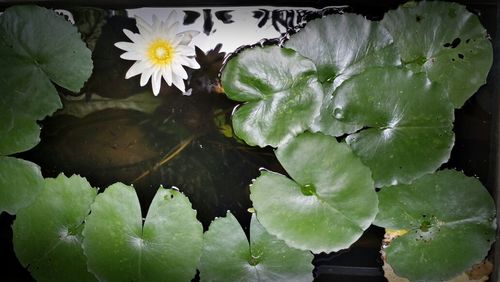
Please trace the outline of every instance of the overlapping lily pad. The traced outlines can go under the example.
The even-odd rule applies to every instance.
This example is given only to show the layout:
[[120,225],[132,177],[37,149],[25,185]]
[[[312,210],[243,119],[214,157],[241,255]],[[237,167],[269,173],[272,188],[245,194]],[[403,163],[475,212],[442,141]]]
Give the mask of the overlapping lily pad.
[[468,177],[456,171],[446,170],[422,177],[409,185],[401,185],[383,188],[379,194],[379,213],[375,221],[376,225],[391,229],[408,231],[404,235],[395,238],[385,250],[388,262],[398,276],[406,277],[413,281],[440,281],[449,279],[470,268],[473,264],[483,260],[495,239],[496,220],[495,204],[489,193],[476,178]]
[[31,205],[18,211],[13,227],[13,239],[16,256],[37,281],[64,281],[70,279],[76,281],[96,281],[95,277],[87,271],[86,259],[81,244],[83,239],[81,234],[85,217],[89,214],[91,205],[98,191],[92,188],[86,180],[78,176],[67,177],[61,174],[55,179],[45,179],[44,183],[45,187],[41,193]]
[[40,169],[36,164],[20,159],[9,157],[0,157],[0,212],[5,211],[11,214],[16,214],[18,210],[31,204],[43,189],[43,178]]
[[[8,8],[0,17],[0,93],[0,108],[8,108],[12,110],[3,114],[13,123],[24,127],[0,127],[0,136],[10,136],[6,138],[0,138],[0,154],[5,155],[28,150],[39,142],[36,122],[51,114],[61,106],[58,94],[52,82],[72,91],[79,91],[91,73],[92,67],[91,54],[80,38],[76,28],[52,11],[41,7],[27,5]],[[19,134],[28,136],[14,139]]]
[[337,142],[333,137],[317,133],[306,132],[297,136],[288,143],[278,148],[275,154],[292,179],[276,173],[265,171],[252,183],[250,196],[260,222],[268,232],[283,240],[290,246],[305,250],[310,250],[315,253],[336,251],[348,247],[360,237],[365,229],[369,227],[377,212],[377,199],[370,171],[349,148],[346,144]]
[[377,22],[371,21],[360,15],[346,13],[331,15],[308,22],[306,26],[298,32],[292,35],[289,40],[285,42],[285,46],[294,50],[313,61],[318,69],[318,76],[325,89],[325,99],[322,105],[321,115],[317,118],[311,126],[312,130],[335,136],[339,136],[345,133],[350,133],[358,129],[355,125],[342,122],[334,118],[331,102],[331,95],[334,89],[347,79],[370,68],[384,66],[394,66],[400,64],[399,54],[394,46],[392,37],[386,29]]
[[353,150],[371,170],[377,187],[400,183],[409,183],[414,179],[426,173],[434,172],[440,165],[448,160],[454,143],[453,125],[454,111],[445,91],[440,85],[430,82],[424,73],[415,74],[410,71],[394,68],[380,68],[367,71],[345,82],[335,91],[333,102],[335,115],[337,119],[358,125],[362,130],[348,136],[346,140]]
[[282,241],[266,232],[253,214],[250,226],[250,245],[243,230],[234,216],[229,211],[225,218],[219,218],[212,222],[209,229],[205,234],[203,253],[200,264],[200,273],[201,281],[313,281],[312,275],[313,267],[312,263],[313,255],[309,252],[291,248]]
[[88,268],[99,280],[116,281],[190,281],[195,275],[198,262],[201,255],[203,236],[202,224],[196,220],[196,212],[192,209],[188,198],[177,190],[160,188],[157,192],[151,204],[146,219],[142,220],[140,205],[134,188],[120,183],[116,183],[106,189],[103,193],[98,195],[92,207],[92,211],[87,219],[83,233],[84,237],[84,250],[88,260]]
[[292,50],[274,46],[262,48],[254,48],[245,50],[229,60],[222,73],[222,83],[227,96],[231,99],[245,103],[236,109],[232,117],[234,131],[236,135],[250,145],[257,145],[263,147],[269,145],[275,147],[283,143],[307,129],[314,118],[318,116],[323,96],[323,92],[320,84],[317,80],[316,68],[313,62],[301,56]]
[[381,23],[392,34],[395,43],[404,63],[409,69],[425,72],[431,80],[442,84],[450,96],[451,100],[456,108],[460,108],[478,89],[482,85],[486,83],[487,75],[492,65],[493,57],[492,45],[485,30],[478,17],[467,10],[465,6],[455,3],[450,3],[442,1],[419,1],[417,2],[409,2],[395,10],[389,11],[384,17]]
[[285,43],[285,47],[290,48],[313,61],[317,68],[320,81],[324,84],[333,84],[335,88],[348,78],[369,68],[379,66],[398,65],[400,62],[398,54],[392,47],[393,39],[389,33],[379,22],[371,21],[360,15],[347,13],[345,14],[336,14],[313,20],[307,23],[305,27],[291,36],[289,40]]

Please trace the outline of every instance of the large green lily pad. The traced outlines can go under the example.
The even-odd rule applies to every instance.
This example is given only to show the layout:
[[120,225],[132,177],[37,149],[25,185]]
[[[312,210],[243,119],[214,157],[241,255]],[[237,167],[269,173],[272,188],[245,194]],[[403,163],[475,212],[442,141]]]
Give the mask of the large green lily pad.
[[321,115],[316,118],[310,128],[315,132],[319,131],[334,136],[339,136],[345,133],[351,133],[358,129],[354,124],[345,123],[333,117],[333,112],[331,101],[333,90],[349,78],[370,68],[385,66],[394,66],[400,64],[399,54],[392,43],[392,37],[386,29],[377,22],[368,20],[360,15],[345,13],[347,14],[336,14],[313,20],[307,23],[305,27],[290,37],[285,46],[294,50],[313,61],[318,69],[318,76],[325,89],[325,96],[322,106]]
[[454,111],[445,91],[440,85],[430,82],[424,73],[415,74],[410,71],[394,68],[382,68],[369,70],[345,82],[335,91],[333,102],[337,119],[351,123],[355,123],[363,129],[347,137],[346,141],[366,165],[370,167],[377,187],[400,183],[409,183],[414,179],[426,173],[434,172],[440,165],[448,160],[454,141],[453,127]]
[[201,281],[301,281],[313,281],[312,275],[313,267],[312,263],[313,255],[309,252],[291,248],[282,241],[266,232],[253,214],[250,226],[250,245],[243,230],[234,216],[229,211],[225,218],[219,218],[213,221],[209,229],[204,236],[204,246],[199,268]]
[[43,189],[43,178],[39,166],[31,162],[16,158],[10,157],[0,157],[0,212],[5,211],[13,215],[17,213],[18,210],[27,206],[33,202]]
[[70,277],[72,281],[96,281],[95,277],[87,271],[86,259],[81,245],[83,239],[81,234],[85,217],[89,214],[91,205],[98,191],[92,188],[86,180],[78,176],[67,177],[61,174],[55,179],[48,178],[44,180],[45,187],[41,193],[31,205],[18,211],[13,227],[13,240],[16,256],[37,281],[67,281]]
[[488,36],[478,17],[467,10],[465,6],[455,3],[440,1],[420,1],[407,3],[395,10],[389,11],[384,17],[381,24],[389,30],[400,53],[404,64],[411,70],[425,72],[431,80],[442,84],[450,96],[452,102],[456,108],[460,108],[468,98],[472,96],[485,82],[493,61],[493,48]]
[[379,226],[396,230],[404,230],[408,233],[394,239],[385,250],[387,262],[391,265],[397,275],[408,278],[413,281],[440,281],[449,279],[461,273],[485,258],[491,245],[495,239],[496,219],[495,204],[489,193],[476,178],[468,177],[457,171],[445,170],[419,178],[409,185],[400,185],[384,188],[378,193],[379,199],[379,213],[374,223]]
[[299,249],[310,250],[315,253],[337,251],[348,247],[360,237],[365,229],[369,227],[377,212],[377,199],[370,171],[350,149],[345,143],[337,143],[334,137],[306,132],[297,136],[288,143],[278,148],[275,155],[292,179],[276,173],[265,171],[251,184],[251,199],[259,220],[268,232],[285,241],[288,245]]
[[245,103],[236,109],[232,117],[234,131],[236,135],[250,145],[257,145],[263,147],[269,145],[276,147],[307,129],[314,118],[318,116],[323,96],[323,92],[317,78],[316,68],[313,62],[301,56],[291,49],[280,48],[276,46],[261,48],[254,48],[245,50],[229,60],[222,73],[222,83],[227,96],[231,99]]
[[291,36],[289,40],[285,42],[285,47],[290,48],[313,61],[317,68],[320,81],[324,84],[333,84],[335,88],[348,78],[369,68],[379,66],[396,65],[400,64],[398,53],[392,48],[393,39],[389,33],[379,22],[371,21],[360,15],[348,13],[344,14],[336,14],[313,20],[307,23],[305,27]]
[[120,183],[116,183],[107,188],[103,193],[98,195],[92,207],[91,213],[87,219],[83,233],[84,237],[83,247],[88,260],[88,268],[99,280],[116,281],[190,281],[195,275],[198,262],[202,252],[203,232],[202,225],[196,220],[196,212],[192,209],[188,198],[177,190],[160,188],[157,192],[151,204],[146,219],[142,220],[140,205],[134,188]]
[[[14,123],[26,125],[22,129],[14,127],[0,127],[0,134],[10,138],[0,138],[0,154],[6,155],[28,150],[38,143],[38,134],[33,134],[33,128],[37,127],[36,122],[51,114],[62,106],[58,94],[52,82],[71,91],[79,91],[92,72],[91,54],[80,38],[76,28],[52,11],[38,6],[27,5],[9,7],[0,17],[0,78],[0,108],[11,108],[8,119]],[[13,143],[13,135],[26,134],[29,138],[20,137]]]

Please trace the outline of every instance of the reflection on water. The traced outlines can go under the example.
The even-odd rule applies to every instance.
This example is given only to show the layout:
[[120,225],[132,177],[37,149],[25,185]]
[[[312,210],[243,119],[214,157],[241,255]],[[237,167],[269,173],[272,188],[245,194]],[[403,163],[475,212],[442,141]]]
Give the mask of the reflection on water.
[[[141,112],[139,107],[129,110],[121,104],[121,109],[96,107],[96,111],[81,118],[65,114],[58,114],[43,121],[42,142],[24,157],[42,166],[44,176],[53,177],[63,171],[66,175],[77,174],[86,177],[93,186],[104,188],[116,182],[121,182],[135,187],[140,199],[144,218],[149,205],[159,186],[176,187],[188,196],[198,213],[198,217],[205,227],[217,216],[225,216],[228,209],[246,226],[250,219],[249,183],[258,176],[260,167],[280,170],[271,150],[246,146],[231,136],[230,115],[235,104],[222,94],[218,76],[225,54],[219,52],[220,46],[206,54],[198,49],[196,55],[202,69],[191,71],[189,80],[190,96],[185,96],[173,88],[163,87],[159,96],[154,98],[158,105],[153,113]],[[85,87],[85,96],[80,103],[88,108],[100,97],[114,98],[117,102],[126,97],[139,96],[144,90],[137,87],[138,81],[129,82],[122,78],[129,65],[114,63],[113,55],[100,50],[108,50],[109,45],[122,39],[113,31],[129,28],[130,20],[122,18],[112,18],[103,29],[103,39],[97,42],[94,54],[96,67],[94,74]],[[145,102],[151,103],[151,94]]]

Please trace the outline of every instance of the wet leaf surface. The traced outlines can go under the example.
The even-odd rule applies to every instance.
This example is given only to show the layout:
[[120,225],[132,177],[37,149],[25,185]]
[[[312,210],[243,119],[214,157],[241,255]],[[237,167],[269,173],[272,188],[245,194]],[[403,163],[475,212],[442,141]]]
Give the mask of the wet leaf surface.
[[446,170],[424,176],[411,184],[383,188],[378,194],[379,198],[379,213],[374,223],[379,226],[397,230],[404,229],[409,231],[394,239],[386,249],[387,261],[398,276],[405,277],[413,281],[435,281],[449,279],[471,268],[473,264],[477,263],[484,259],[495,239],[496,222],[495,215],[495,205],[491,196],[478,180],[472,177],[468,177],[459,172],[451,170]]
[[97,281],[95,277],[87,271],[87,261],[82,248],[82,232],[84,220],[90,211],[90,207],[98,191],[91,187],[87,180],[75,175],[68,178],[62,174],[55,178],[48,178],[44,180],[44,189],[32,204],[18,212],[13,227],[13,239],[16,255],[23,265],[28,268],[34,278],[38,281],[60,281],[67,280],[70,276],[73,281]]
[[361,130],[346,137],[346,141],[353,150],[372,171],[374,180],[377,187],[400,183],[407,183],[424,174],[435,171],[440,165],[448,160],[454,143],[453,123],[454,117],[454,109],[447,97],[446,93],[440,85],[430,82],[423,73],[417,74],[397,68],[380,68],[367,71],[345,82],[335,91],[333,102],[335,115],[337,119],[357,125]]
[[274,46],[262,48],[255,48],[244,50],[228,62],[222,73],[222,84],[227,95],[231,99],[245,103],[237,108],[233,114],[232,119],[235,134],[249,144],[264,147],[268,145],[275,147],[282,144],[294,136],[304,131],[319,113],[323,94],[321,87],[316,77],[316,68],[311,61],[301,56],[292,50]]
[[234,216],[229,211],[225,218],[219,218],[212,222],[211,226],[204,236],[204,245],[200,265],[200,273],[201,281],[313,281],[312,273],[313,267],[311,263],[313,256],[310,252],[294,249],[267,232],[253,215],[250,226],[250,241],[249,243],[243,230]]
[[306,132],[298,136],[288,143],[278,148],[276,152],[278,159],[292,179],[280,174],[264,171],[251,185],[251,198],[259,220],[268,232],[285,241],[290,246],[305,250],[310,250],[314,253],[337,251],[348,247],[357,240],[370,225],[377,212],[377,199],[370,171],[354,154],[345,144],[339,143],[332,137],[317,133],[315,134]]
[[425,72],[432,81],[441,83],[448,93],[452,102],[456,108],[460,108],[485,82],[493,61],[493,50],[492,45],[485,29],[476,15],[468,11],[465,6],[455,3],[449,3],[441,1],[421,1],[419,2],[410,2],[386,13],[381,24],[388,29],[394,40],[403,62],[407,68],[419,72]]
[[152,281],[161,277],[166,280],[177,281],[189,281],[195,276],[197,264],[201,255],[202,241],[203,232],[201,223],[196,220],[196,212],[192,209],[188,198],[176,190],[160,188],[157,192],[150,206],[146,218],[142,220],[140,205],[134,188],[120,183],[116,183],[106,189],[103,193],[99,194],[91,208],[92,212],[87,219],[83,233],[84,237],[84,250],[88,260],[88,269],[101,280],[122,281],[126,280],[143,281]]

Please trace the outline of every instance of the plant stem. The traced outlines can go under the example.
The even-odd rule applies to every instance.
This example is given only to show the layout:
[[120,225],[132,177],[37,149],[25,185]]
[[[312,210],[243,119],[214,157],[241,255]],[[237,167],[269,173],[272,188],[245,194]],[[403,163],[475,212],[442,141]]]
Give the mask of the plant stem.
[[158,162],[154,165],[151,169],[147,170],[137,177],[132,181],[132,184],[134,184],[150,174],[156,170],[161,166],[167,163],[171,160],[175,158],[177,156],[194,140],[195,136],[196,135],[191,135],[190,137],[180,142],[177,146],[172,149]]

